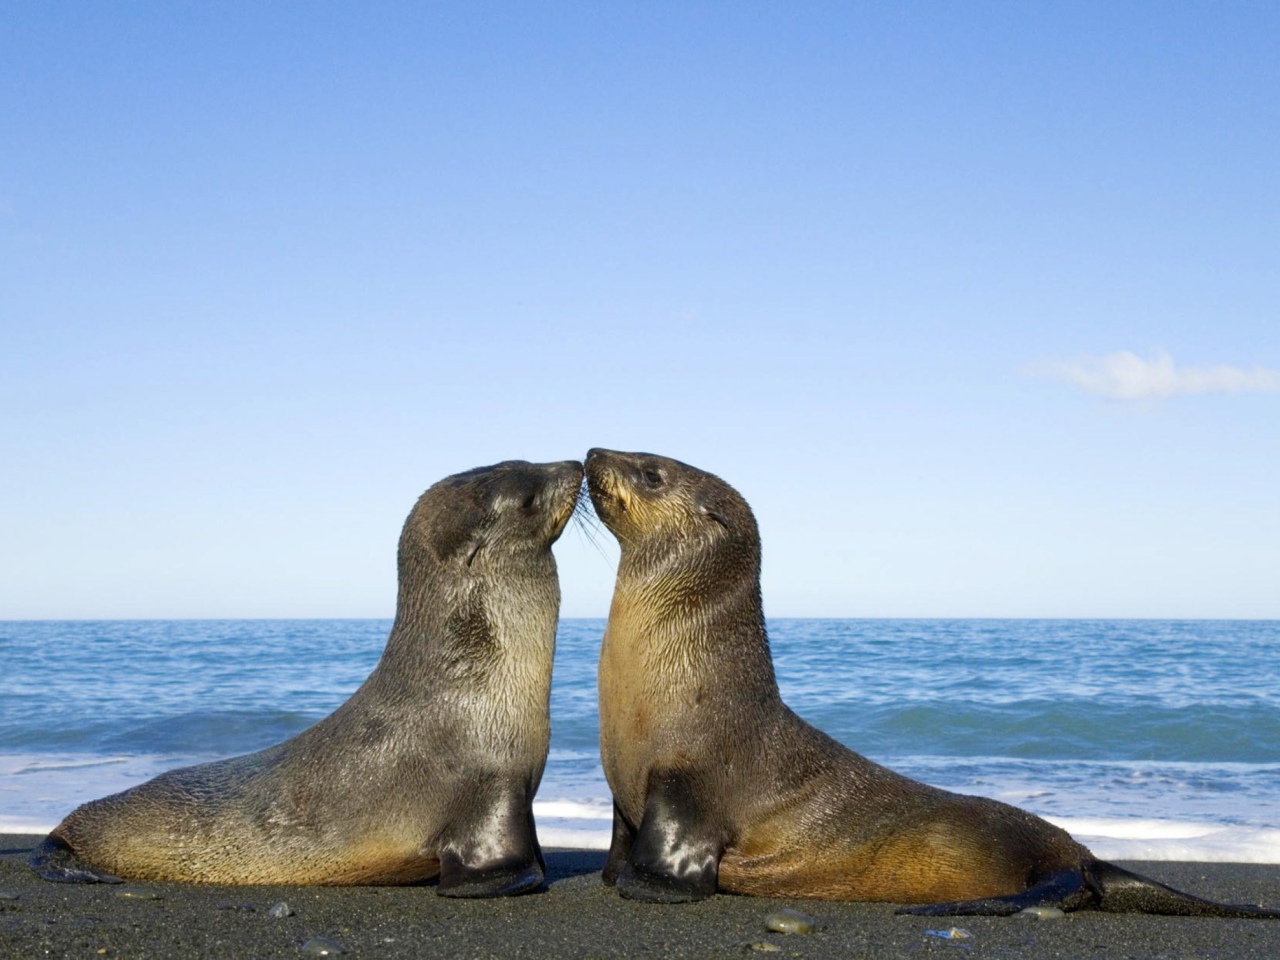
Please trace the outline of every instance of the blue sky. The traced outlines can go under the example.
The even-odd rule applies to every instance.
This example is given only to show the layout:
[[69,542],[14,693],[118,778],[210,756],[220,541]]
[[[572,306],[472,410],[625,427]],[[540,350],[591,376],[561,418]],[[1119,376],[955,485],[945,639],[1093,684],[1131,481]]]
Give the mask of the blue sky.
[[[753,503],[764,535],[766,611],[773,615],[1280,617],[1280,12],[1274,4],[3,4],[0,51],[0,617],[386,616],[393,610],[395,538],[414,497],[439,476],[494,460],[579,458],[591,445],[662,452],[721,474]],[[616,554],[569,530],[559,547],[565,615],[605,614]]]

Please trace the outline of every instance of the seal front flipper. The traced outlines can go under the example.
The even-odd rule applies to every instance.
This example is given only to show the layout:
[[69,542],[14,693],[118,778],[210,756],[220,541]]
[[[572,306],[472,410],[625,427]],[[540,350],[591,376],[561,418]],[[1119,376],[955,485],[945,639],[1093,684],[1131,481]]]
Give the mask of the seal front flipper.
[[[526,793],[512,789],[504,798],[486,808],[476,808],[455,822],[441,839],[439,848],[440,875],[437,895],[464,898],[478,898],[519,895],[536,891],[542,886],[545,870]],[[475,806],[475,801],[468,798],[460,803]]]
[[605,885],[614,886],[621,871],[626,864],[635,841],[636,831],[625,821],[615,801],[613,808],[613,832],[608,857],[601,877]]
[[713,897],[717,888],[719,862],[724,848],[723,835],[703,804],[699,803],[688,774],[673,771],[661,772],[655,771],[650,774],[643,819],[632,843],[630,853],[615,882],[619,891],[625,898],[665,903],[689,902]]
[[1049,874],[1023,892],[1006,896],[899,908],[894,913],[923,916],[1009,916],[1031,907],[1056,907],[1068,912],[1097,903],[1098,894],[1088,883],[1080,869],[1066,869]]
[[122,879],[92,867],[79,860],[69,845],[60,837],[50,834],[35,848],[28,860],[29,867],[45,880],[67,883],[123,883]]

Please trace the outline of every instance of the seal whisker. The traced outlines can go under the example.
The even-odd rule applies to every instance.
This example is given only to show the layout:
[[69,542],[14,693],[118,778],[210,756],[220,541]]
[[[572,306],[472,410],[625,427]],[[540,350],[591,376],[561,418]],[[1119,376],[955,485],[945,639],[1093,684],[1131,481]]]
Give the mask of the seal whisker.
[[595,550],[606,561],[611,560],[601,543],[602,537],[602,523],[595,511],[587,489],[587,485],[584,479],[571,517],[571,521],[577,531]]

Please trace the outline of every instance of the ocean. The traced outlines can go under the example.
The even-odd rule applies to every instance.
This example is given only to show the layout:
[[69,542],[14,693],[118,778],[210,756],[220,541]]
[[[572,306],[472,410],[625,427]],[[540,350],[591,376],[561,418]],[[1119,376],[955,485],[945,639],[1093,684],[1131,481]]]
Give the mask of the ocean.
[[[984,795],[1022,806],[1064,827],[1103,858],[1280,862],[1280,621],[906,620],[773,619],[768,630],[783,697],[802,717],[862,754],[920,780],[959,792]],[[0,622],[0,832],[46,832],[79,803],[126,788],[170,768],[261,749],[298,732],[327,714],[351,694],[376,663],[390,627],[390,620]],[[598,756],[595,672],[604,620],[562,620],[559,630],[551,706],[553,743],[534,809],[543,845],[608,847],[611,804]]]

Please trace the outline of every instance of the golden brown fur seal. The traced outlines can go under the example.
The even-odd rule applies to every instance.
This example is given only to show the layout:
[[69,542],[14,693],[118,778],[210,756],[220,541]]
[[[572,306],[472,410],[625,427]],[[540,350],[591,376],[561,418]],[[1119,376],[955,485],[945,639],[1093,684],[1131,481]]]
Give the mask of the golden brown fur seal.
[[399,541],[397,614],[382,658],[362,687],[331,715],[283,744],[246,756],[171,771],[137,787],[78,807],[34,852],[30,865],[45,878],[62,881],[171,880],[231,884],[405,884],[439,877],[438,893],[456,896],[492,896],[525,892],[540,886],[545,871],[530,809],[549,746],[549,692],[560,595],[552,548],[574,509],[583,474],[578,462],[540,464],[512,461],[447,477],[426,491],[410,513]]
[[1202,901],[1098,860],[1064,831],[1029,813],[989,799],[953,794],[903,777],[858,755],[804,722],[781,701],[768,646],[759,585],[760,545],[756,522],[744,499],[720,478],[669,458],[595,449],[585,460],[589,491],[597,512],[621,544],[621,559],[599,666],[600,736],[603,768],[614,795],[614,834],[604,876],[629,898],[665,902],[697,900],[721,891],[751,895],[925,904],[905,912],[932,914],[1010,914],[1031,906],[1217,916],[1280,916],[1274,912]]

